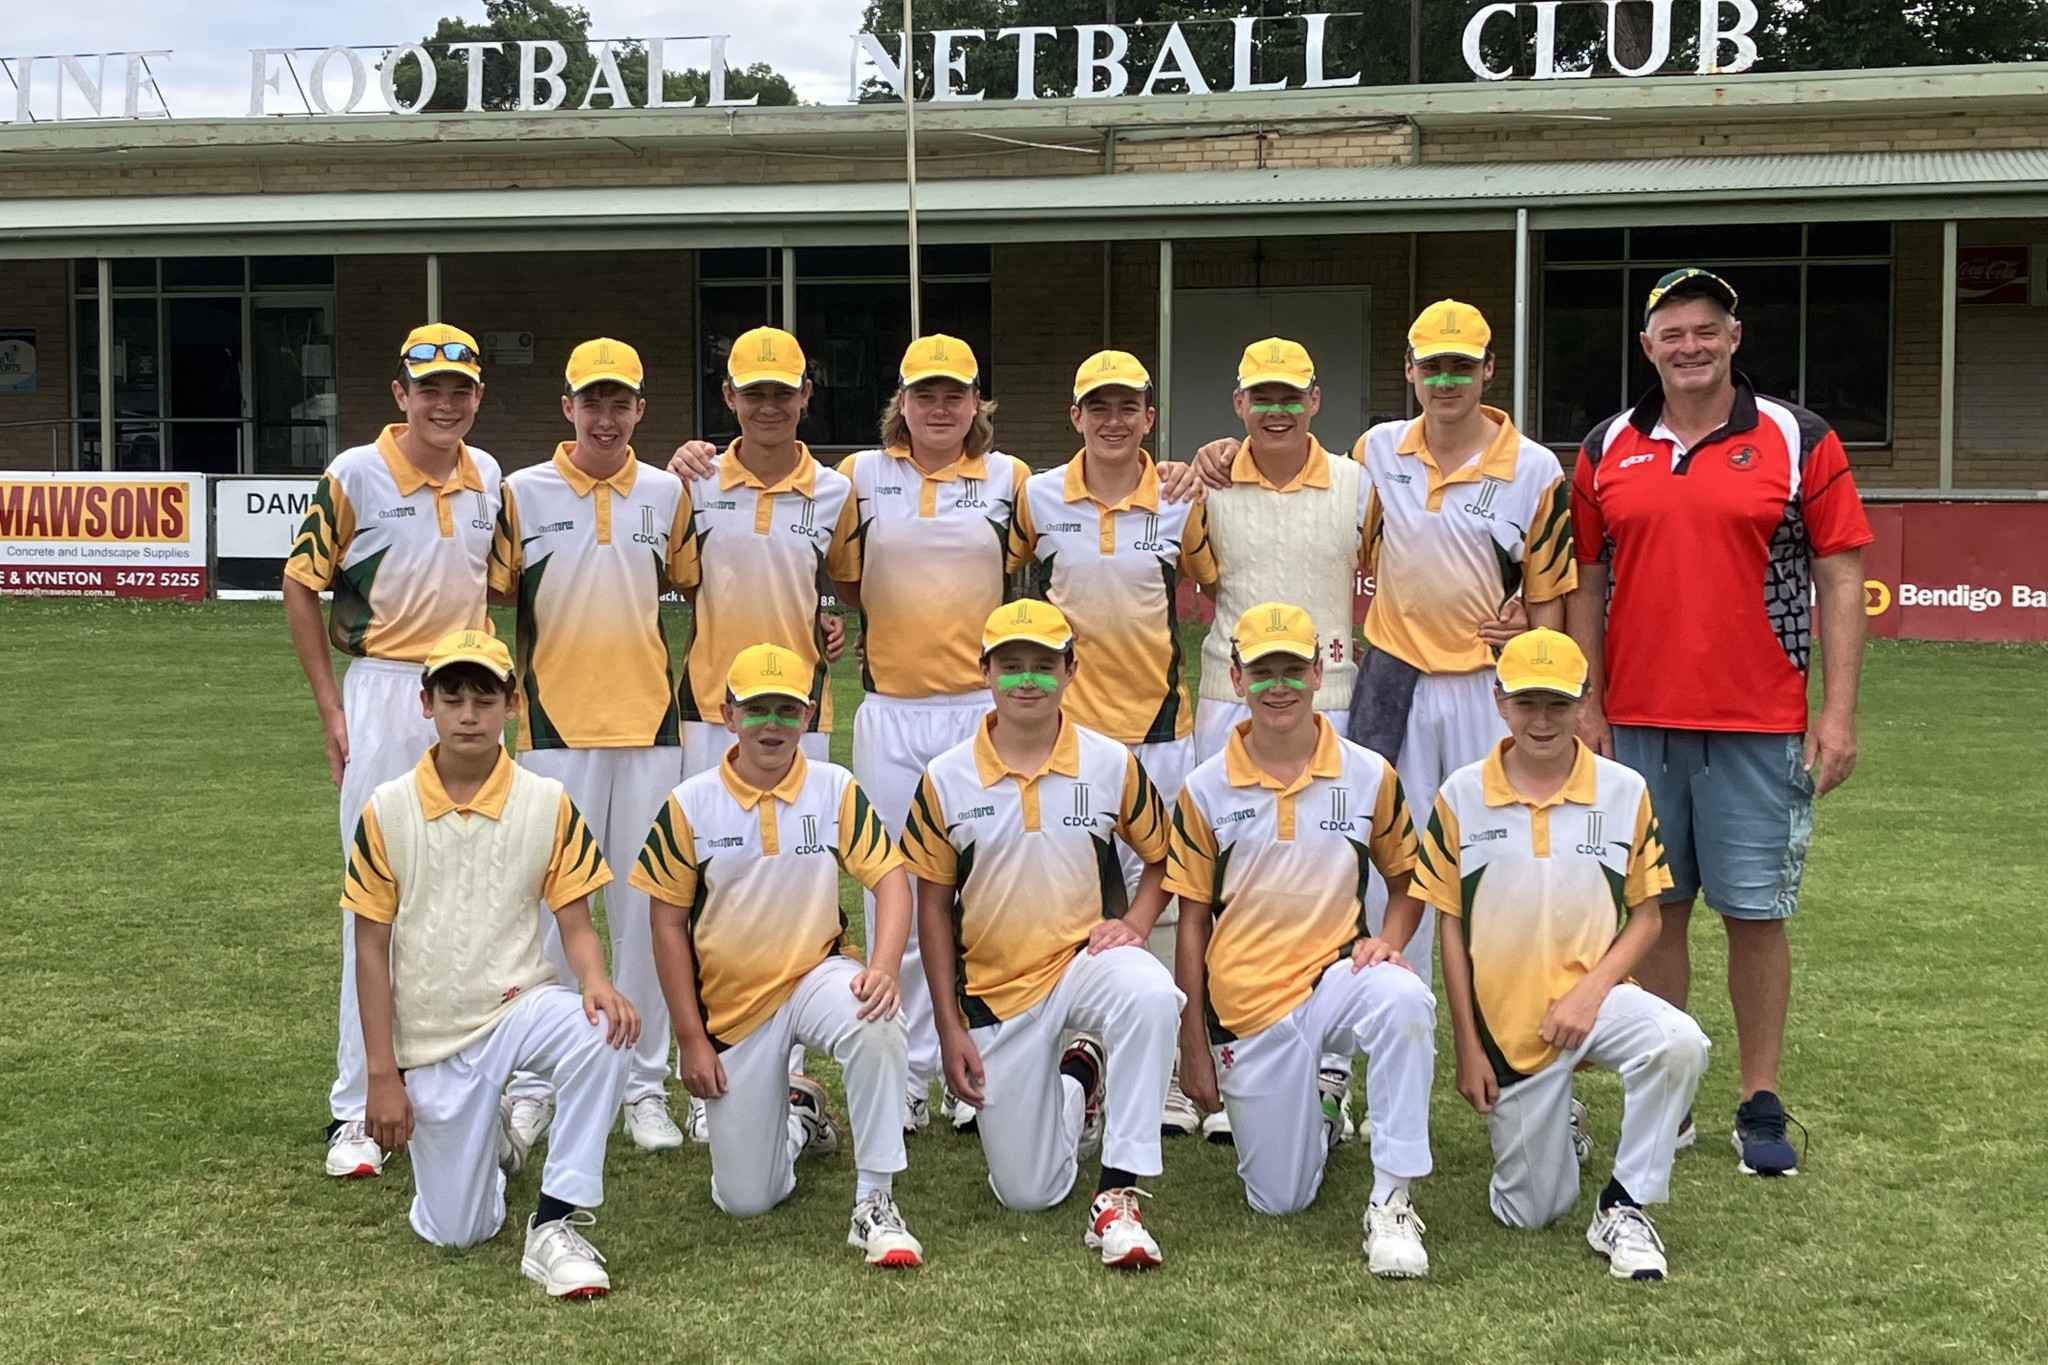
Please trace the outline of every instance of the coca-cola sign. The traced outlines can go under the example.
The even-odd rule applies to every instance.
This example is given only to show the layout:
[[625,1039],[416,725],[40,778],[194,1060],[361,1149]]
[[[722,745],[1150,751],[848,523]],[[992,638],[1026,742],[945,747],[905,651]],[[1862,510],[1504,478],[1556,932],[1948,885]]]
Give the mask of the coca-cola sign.
[[1997,246],[1963,246],[1958,249],[1957,270],[1957,297],[1960,304],[2026,304],[2029,300],[2030,253],[2027,245],[2001,245]]

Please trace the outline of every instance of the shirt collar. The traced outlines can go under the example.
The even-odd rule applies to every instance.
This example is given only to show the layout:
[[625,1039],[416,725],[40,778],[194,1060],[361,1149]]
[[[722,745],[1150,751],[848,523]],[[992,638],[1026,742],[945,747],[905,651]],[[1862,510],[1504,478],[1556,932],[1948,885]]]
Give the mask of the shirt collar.
[[1342,754],[1335,731],[1322,713],[1314,713],[1313,718],[1318,734],[1317,744],[1307,767],[1291,784],[1283,784],[1256,764],[1250,757],[1245,741],[1252,727],[1249,720],[1237,723],[1224,747],[1226,778],[1233,787],[1259,786],[1287,795],[1294,795],[1318,778],[1337,778],[1342,774]]
[[[1694,445],[1696,449],[1733,435],[1756,429],[1760,420],[1754,384],[1741,370],[1732,373],[1734,396],[1729,418],[1721,427]],[[1679,439],[1665,428],[1660,438],[1665,398],[1661,383],[1648,390],[1629,413],[1628,423],[1643,435],[1675,442]]]
[[449,480],[433,481],[413,465],[398,445],[398,438],[408,430],[406,423],[388,425],[377,439],[376,445],[401,496],[409,496],[424,486],[433,486],[437,494],[445,496],[459,489],[483,492],[484,484],[465,443],[459,447],[456,468]]
[[1102,503],[1087,490],[1085,479],[1085,450],[1076,455],[1067,465],[1062,499],[1071,504],[1085,499],[1096,501],[1104,511],[1113,512],[1137,508],[1156,513],[1159,507],[1161,486],[1156,464],[1147,453],[1140,452],[1143,467],[1139,482],[1131,494],[1113,505]]
[[1329,487],[1329,455],[1312,434],[1309,438],[1309,453],[1301,471],[1285,486],[1274,485],[1260,470],[1252,455],[1250,439],[1243,440],[1230,472],[1233,484],[1257,483],[1270,490],[1286,493],[1305,487]]
[[575,442],[562,442],[553,456],[553,465],[578,498],[590,496],[593,489],[601,483],[610,487],[621,497],[630,496],[636,480],[638,461],[631,447],[627,447],[627,458],[622,468],[607,478],[600,479],[586,473],[575,464],[571,456]]
[[963,478],[985,480],[987,476],[986,455],[967,455],[963,453],[955,462],[936,471],[927,471],[917,464],[908,447],[890,447],[886,453],[893,457],[911,464],[926,480],[934,482],[951,482]]
[[1397,454],[1416,457],[1430,467],[1432,485],[1478,481],[1486,477],[1506,482],[1513,479],[1520,450],[1520,435],[1507,412],[1488,406],[1482,406],[1482,411],[1501,426],[1494,439],[1478,456],[1446,474],[1441,470],[1426,443],[1426,420],[1419,417],[1411,424],[1397,448]]
[[1502,739],[1483,761],[1482,772],[1483,797],[1487,805],[1495,807],[1520,804],[1539,809],[1565,803],[1589,805],[1597,801],[1597,777],[1593,751],[1581,741],[1574,739],[1575,759],[1571,773],[1561,788],[1543,801],[1533,801],[1521,794],[1513,785],[1505,773],[1503,756],[1512,743],[1512,739]]
[[439,747],[438,743],[429,748],[415,769],[416,784],[424,818],[430,822],[452,812],[460,815],[481,814],[493,820],[501,819],[512,783],[514,764],[501,746],[494,769],[474,796],[466,803],[458,804],[448,794],[439,776],[436,763]]
[[726,789],[744,810],[751,810],[769,796],[786,804],[793,804],[801,793],[808,776],[808,766],[802,751],[798,751],[789,771],[776,787],[766,790],[751,787],[738,775],[734,762],[737,746],[727,752],[720,765],[720,775]]
[[789,474],[771,486],[767,484],[742,462],[739,453],[743,438],[735,438],[723,453],[719,468],[719,486],[722,492],[742,484],[770,494],[794,491],[806,497],[815,497],[817,463],[805,443],[800,441],[796,443],[799,455],[796,465]]
[[991,787],[1006,776],[1017,778],[1027,783],[1034,782],[1051,771],[1075,778],[1079,776],[1079,742],[1077,728],[1061,713],[1057,738],[1044,766],[1035,772],[1025,773],[1012,768],[1001,758],[993,743],[992,735],[997,719],[996,713],[991,710],[977,729],[973,743],[973,751],[978,776],[984,788]]

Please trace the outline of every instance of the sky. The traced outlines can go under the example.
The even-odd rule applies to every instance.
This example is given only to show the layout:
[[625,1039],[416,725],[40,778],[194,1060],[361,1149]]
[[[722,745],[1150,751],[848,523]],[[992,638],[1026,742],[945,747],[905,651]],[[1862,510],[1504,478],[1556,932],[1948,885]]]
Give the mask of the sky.
[[[249,112],[252,49],[402,44],[428,35],[443,15],[481,22],[483,0],[352,0],[344,5],[285,0],[75,0],[66,4],[34,4],[15,0],[0,6],[0,58],[122,51],[171,50],[172,56],[149,62],[173,114],[180,118],[243,116]],[[765,60],[785,74],[806,99],[841,102],[847,100],[849,55],[864,7],[862,0],[604,0],[579,0],[592,15],[591,36],[600,39],[728,33],[727,61],[734,68]],[[55,66],[36,66],[34,110],[40,118],[51,115]],[[705,65],[706,44],[671,44],[670,69]],[[0,77],[0,121],[14,117],[15,87]],[[336,101],[348,92],[347,67],[337,58],[330,75]],[[121,66],[109,61],[106,74],[114,89],[108,111],[120,105]],[[273,111],[300,111],[295,93],[288,102],[269,95]],[[362,108],[382,109],[373,76]],[[313,52],[295,60],[302,79]]]

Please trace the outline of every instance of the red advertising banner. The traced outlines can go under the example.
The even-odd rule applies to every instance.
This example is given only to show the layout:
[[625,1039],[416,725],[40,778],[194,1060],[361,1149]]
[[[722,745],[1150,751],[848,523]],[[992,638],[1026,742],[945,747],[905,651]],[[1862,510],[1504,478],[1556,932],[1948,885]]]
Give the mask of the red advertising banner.
[[1957,299],[1960,304],[2025,304],[2029,303],[2030,261],[2029,246],[2022,245],[1964,246],[1958,248],[1957,269]]
[[203,601],[207,591],[207,531],[204,475],[194,474],[18,473],[0,474],[0,595],[162,598]]
[[2048,502],[1968,503],[1880,504],[1869,509],[1877,542],[1866,550],[1866,607],[1874,635],[1933,640],[2048,641]]

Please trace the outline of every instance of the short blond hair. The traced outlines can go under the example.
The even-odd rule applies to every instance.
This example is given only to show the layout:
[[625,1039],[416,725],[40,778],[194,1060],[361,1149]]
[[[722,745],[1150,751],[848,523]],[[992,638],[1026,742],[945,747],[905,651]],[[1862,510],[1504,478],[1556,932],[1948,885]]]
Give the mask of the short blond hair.
[[[964,442],[964,454],[970,458],[987,454],[995,448],[993,419],[998,406],[994,400],[981,399]],[[909,448],[910,443],[909,429],[902,413],[902,396],[904,391],[900,387],[889,399],[880,420],[880,438],[884,450]],[[980,392],[977,386],[974,390],[978,398]]]

